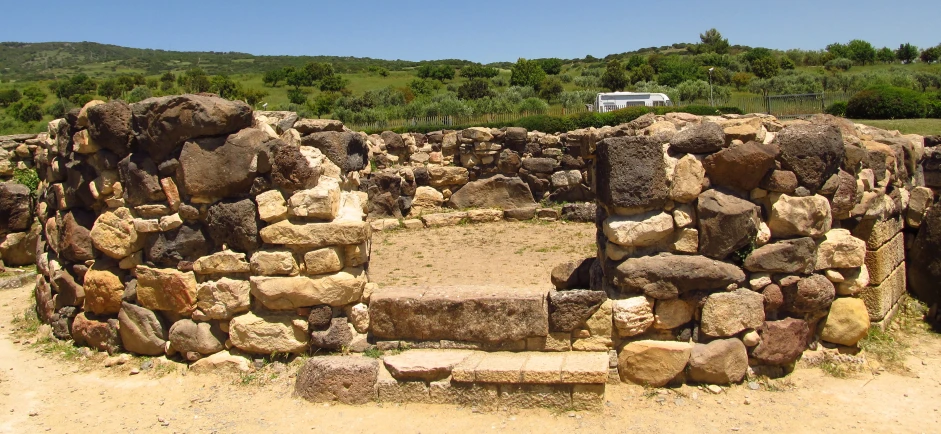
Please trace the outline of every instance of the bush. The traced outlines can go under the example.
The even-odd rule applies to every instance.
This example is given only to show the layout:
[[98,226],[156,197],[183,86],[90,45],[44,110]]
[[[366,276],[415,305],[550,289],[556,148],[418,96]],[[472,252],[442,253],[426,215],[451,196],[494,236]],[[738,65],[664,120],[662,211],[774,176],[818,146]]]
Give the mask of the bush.
[[14,169],[13,177],[13,181],[29,188],[30,192],[35,194],[40,181],[36,170],[31,168],[23,169],[16,168],[18,169]]
[[877,86],[865,89],[857,93],[849,100],[846,110],[846,116],[855,119],[903,119],[924,118],[927,114],[927,101],[922,93],[909,89],[887,86]]
[[835,116],[845,117],[847,109],[848,103],[844,101],[839,101],[832,104],[825,108],[825,113]]

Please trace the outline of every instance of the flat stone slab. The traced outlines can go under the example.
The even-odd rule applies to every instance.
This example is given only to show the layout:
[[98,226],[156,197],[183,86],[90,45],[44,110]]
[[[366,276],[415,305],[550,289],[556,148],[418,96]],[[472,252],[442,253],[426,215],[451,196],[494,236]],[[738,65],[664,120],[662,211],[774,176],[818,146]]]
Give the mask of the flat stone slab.
[[445,340],[494,343],[520,340],[531,337],[548,335],[548,290],[477,286],[441,286],[443,287],[379,288],[371,297],[369,305],[370,331],[378,340]]
[[599,352],[575,352],[559,353],[525,352],[520,353],[500,352],[491,353],[477,352],[470,356],[452,369],[452,380],[459,382],[491,383],[504,384],[603,384],[607,381],[609,357],[607,353]]
[[462,362],[475,352],[466,350],[411,350],[395,355],[383,357],[383,361],[390,374],[397,380],[406,381],[412,380],[435,381],[449,377],[454,366]]

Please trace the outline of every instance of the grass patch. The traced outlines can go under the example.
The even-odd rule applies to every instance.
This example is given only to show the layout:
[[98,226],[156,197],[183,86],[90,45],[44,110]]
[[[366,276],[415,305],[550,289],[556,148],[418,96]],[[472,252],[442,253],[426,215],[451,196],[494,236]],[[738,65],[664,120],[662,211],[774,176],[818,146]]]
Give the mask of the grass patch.
[[853,120],[853,122],[887,130],[898,130],[904,134],[935,135],[941,135],[941,119],[895,119],[893,120]]
[[826,374],[836,378],[844,378],[848,377],[849,373],[848,369],[846,368],[844,364],[830,360],[824,360],[817,366]]

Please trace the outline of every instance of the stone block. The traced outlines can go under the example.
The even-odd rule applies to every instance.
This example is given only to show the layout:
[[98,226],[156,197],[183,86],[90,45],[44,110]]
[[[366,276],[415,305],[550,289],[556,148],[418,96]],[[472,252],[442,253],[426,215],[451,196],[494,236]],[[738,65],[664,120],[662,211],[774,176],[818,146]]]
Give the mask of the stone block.
[[869,271],[870,275],[870,285],[877,285],[883,282],[905,259],[905,253],[904,238],[903,234],[899,233],[892,239],[877,250],[866,252],[865,264]]
[[892,273],[879,284],[873,284],[865,288],[860,292],[859,297],[863,299],[869,312],[871,321],[876,322],[885,319],[889,312],[894,308],[901,297],[906,291],[907,276],[906,275],[906,264],[900,264]]
[[864,220],[851,230],[852,235],[865,241],[867,250],[877,250],[892,239],[902,230],[904,223],[900,216],[893,216],[884,220],[876,219]]
[[565,409],[570,407],[571,403],[571,387],[566,385],[534,384],[501,384],[499,387],[499,397],[501,407],[519,408],[552,408]]
[[576,410],[599,410],[603,408],[605,400],[605,384],[576,384],[572,386],[572,408]]
[[548,322],[547,289],[515,289],[490,287],[454,286],[452,287],[406,288],[385,287],[378,289],[370,298],[369,310],[373,335],[381,339],[448,340],[490,343],[521,340],[535,336],[546,336],[548,332]]
[[313,402],[330,402],[335,401],[345,404],[353,405],[362,404],[373,401],[377,398],[376,391],[376,385],[380,368],[378,360],[362,357],[334,356],[314,357],[308,360],[298,372],[295,388],[295,393],[306,400]]

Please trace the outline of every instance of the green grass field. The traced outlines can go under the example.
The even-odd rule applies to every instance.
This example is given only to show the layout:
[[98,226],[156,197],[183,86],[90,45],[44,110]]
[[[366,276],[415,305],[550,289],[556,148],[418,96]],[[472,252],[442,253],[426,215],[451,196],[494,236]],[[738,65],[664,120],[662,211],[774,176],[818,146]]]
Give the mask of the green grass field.
[[935,135],[941,135],[941,119],[900,119],[896,120],[854,120],[854,122],[871,126],[888,130],[898,130],[904,134]]

